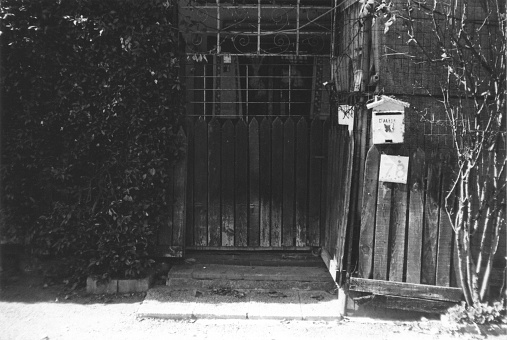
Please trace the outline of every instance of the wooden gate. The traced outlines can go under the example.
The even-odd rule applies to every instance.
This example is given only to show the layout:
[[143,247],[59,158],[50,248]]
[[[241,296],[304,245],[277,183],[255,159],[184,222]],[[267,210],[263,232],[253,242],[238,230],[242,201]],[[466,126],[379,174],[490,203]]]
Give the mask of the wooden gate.
[[284,119],[278,117],[273,120],[269,118],[245,120],[218,119],[206,120],[202,118],[190,121],[188,125],[188,172],[186,245],[188,249],[295,250],[321,246],[323,237],[326,185],[323,176],[326,168],[327,138],[330,122],[291,117]]
[[443,201],[450,182],[449,173],[441,157],[429,157],[420,148],[410,154],[408,184],[379,182],[380,153],[403,155],[409,155],[405,148],[398,146],[396,150],[383,146],[371,146],[366,160],[359,247],[358,270],[350,280],[350,291],[374,294],[380,304],[393,303],[399,308],[429,311],[447,307],[461,300],[461,288],[452,288],[457,286],[455,271],[456,259],[453,238],[453,231],[446,213]]

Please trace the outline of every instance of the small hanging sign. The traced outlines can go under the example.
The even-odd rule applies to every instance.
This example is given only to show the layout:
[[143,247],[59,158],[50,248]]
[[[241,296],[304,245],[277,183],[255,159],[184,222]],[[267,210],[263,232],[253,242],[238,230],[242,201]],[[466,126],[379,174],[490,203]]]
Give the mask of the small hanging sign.
[[392,155],[386,155],[382,154],[380,162],[379,181],[384,182],[391,182],[405,184],[407,183],[409,161],[409,157]]

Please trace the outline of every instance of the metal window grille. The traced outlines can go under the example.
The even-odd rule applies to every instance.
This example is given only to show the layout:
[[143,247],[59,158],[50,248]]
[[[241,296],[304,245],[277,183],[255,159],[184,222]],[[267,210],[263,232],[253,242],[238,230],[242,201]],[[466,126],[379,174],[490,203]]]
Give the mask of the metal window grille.
[[334,0],[181,0],[179,18],[184,34],[188,62],[186,66],[187,88],[190,115],[207,115],[235,117],[272,115],[277,116],[315,116],[327,111],[328,104],[322,82],[330,79],[329,59],[333,50]]

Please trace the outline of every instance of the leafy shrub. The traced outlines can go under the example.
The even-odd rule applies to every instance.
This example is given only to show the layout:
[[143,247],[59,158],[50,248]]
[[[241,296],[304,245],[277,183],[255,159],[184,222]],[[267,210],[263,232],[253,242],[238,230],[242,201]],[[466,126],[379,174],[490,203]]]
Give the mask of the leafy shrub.
[[447,314],[450,320],[457,323],[475,323],[479,324],[502,323],[507,323],[506,312],[504,305],[500,302],[496,302],[491,305],[487,303],[482,303],[475,306],[467,306],[465,302],[461,302],[463,303],[449,309]]
[[18,239],[29,242],[35,255],[75,258],[75,274],[81,277],[87,275],[129,277],[140,277],[152,263],[147,254],[155,241],[157,228],[167,219],[166,187],[171,166],[182,154],[184,146],[177,133],[181,125],[182,99],[179,78],[179,36],[173,21],[173,9],[170,1],[156,0],[90,0],[86,1],[72,0],[6,0],[1,3],[2,27],[1,49],[2,53],[3,142],[2,177],[6,225],[15,226]]

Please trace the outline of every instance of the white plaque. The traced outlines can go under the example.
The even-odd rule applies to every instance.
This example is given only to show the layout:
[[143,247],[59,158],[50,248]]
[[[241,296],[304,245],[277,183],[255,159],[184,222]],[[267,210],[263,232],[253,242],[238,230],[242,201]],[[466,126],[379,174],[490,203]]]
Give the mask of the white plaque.
[[409,159],[409,157],[392,155],[386,155],[382,154],[380,162],[379,181],[386,182],[390,182],[406,184],[407,182]]

